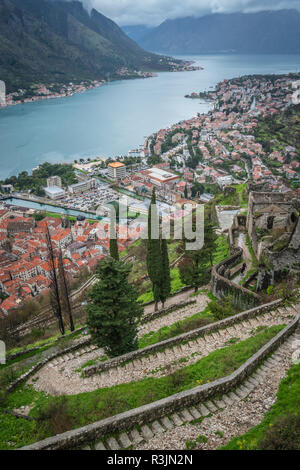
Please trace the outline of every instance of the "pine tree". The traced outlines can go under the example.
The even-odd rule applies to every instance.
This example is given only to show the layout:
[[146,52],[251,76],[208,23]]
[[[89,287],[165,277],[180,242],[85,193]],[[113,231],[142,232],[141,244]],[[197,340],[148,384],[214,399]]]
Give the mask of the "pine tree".
[[119,255],[117,237],[115,224],[115,220],[114,217],[111,217],[110,226],[110,257],[118,261],[119,259]]
[[159,310],[158,309],[158,303],[161,297],[161,284],[162,274],[161,255],[161,251],[159,233],[159,224],[158,224],[156,238],[154,236],[152,239],[152,216],[154,217],[153,221],[158,221],[158,217],[157,213],[155,189],[153,187],[153,191],[148,216],[148,229],[147,252],[147,268],[149,277],[152,283],[152,288],[155,304],[155,311]]
[[122,262],[109,258],[99,262],[97,270],[98,281],[92,288],[89,293],[90,302],[87,307],[88,316],[87,323],[93,342],[99,347],[103,347],[108,355],[112,357],[124,354],[137,349],[138,345],[137,337],[139,320],[143,312],[141,305],[137,302],[138,296],[137,290],[128,282],[127,278],[131,270],[131,266]]
[[168,247],[166,239],[162,239],[161,242],[161,253],[162,271],[161,288],[161,292],[160,299],[164,307],[165,302],[169,295],[171,291],[171,285],[170,270],[168,252]]

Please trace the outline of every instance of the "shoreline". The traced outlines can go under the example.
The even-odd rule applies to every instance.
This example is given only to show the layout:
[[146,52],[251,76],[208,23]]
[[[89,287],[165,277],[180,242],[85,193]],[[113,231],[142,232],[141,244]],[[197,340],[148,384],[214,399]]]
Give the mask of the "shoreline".
[[[84,80],[77,84],[71,82],[67,85],[62,85],[59,92],[51,93],[51,88],[60,86],[60,85],[54,83],[50,85],[38,84],[35,87],[38,92],[30,97],[22,99],[22,97],[29,91],[25,89],[19,91],[24,92],[23,95],[17,92],[14,92],[7,95],[5,100],[5,104],[0,105],[0,110],[14,106],[52,99],[66,98],[81,93],[98,88],[106,84],[116,81],[123,80],[144,79],[157,77],[159,72],[150,72],[134,71],[132,75],[126,75],[127,71],[122,69],[120,72],[120,76],[107,80]],[[187,71],[193,72],[199,70],[204,70],[204,68],[200,66],[193,66],[194,61],[187,61],[176,69],[166,71],[171,73]],[[18,101],[13,98],[17,96],[21,97]]]

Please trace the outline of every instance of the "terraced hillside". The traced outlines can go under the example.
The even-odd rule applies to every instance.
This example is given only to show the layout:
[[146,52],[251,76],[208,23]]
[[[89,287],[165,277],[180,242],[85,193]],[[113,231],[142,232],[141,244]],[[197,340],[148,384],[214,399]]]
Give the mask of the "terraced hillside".
[[[102,351],[90,345],[87,338],[76,339],[76,343],[66,352],[62,349],[52,360],[50,356],[40,369],[28,377],[27,383],[20,384],[11,394],[10,408],[17,412],[40,420],[23,423],[22,419],[11,416],[5,418],[11,424],[17,420],[19,431],[24,429],[16,447],[32,443],[28,448],[58,448],[117,449],[121,448],[154,449],[215,448],[258,423],[273,403],[279,383],[290,366],[292,353],[300,338],[298,326],[300,306],[284,306],[279,300],[269,304],[238,314],[216,323],[210,318],[204,326],[153,344],[121,357],[107,360]],[[195,316],[195,312],[203,311],[203,318],[207,318],[207,304],[209,300],[204,292],[195,297],[189,297],[196,302],[163,314],[156,318],[146,316],[139,333],[140,340],[147,334],[155,334],[165,324],[169,328],[180,318],[186,321]],[[54,433],[51,427],[40,426],[41,412],[47,415],[47,406],[57,406],[63,399],[67,425]],[[28,426],[26,439],[23,433]],[[34,444],[35,440],[46,439]]]

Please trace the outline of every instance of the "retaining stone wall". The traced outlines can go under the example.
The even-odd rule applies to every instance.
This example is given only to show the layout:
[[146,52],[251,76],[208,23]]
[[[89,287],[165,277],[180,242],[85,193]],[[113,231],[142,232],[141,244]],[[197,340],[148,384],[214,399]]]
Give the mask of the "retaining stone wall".
[[23,374],[9,385],[6,390],[9,393],[13,391],[16,388],[22,383],[29,379],[29,377],[36,373],[39,370],[45,365],[52,360],[60,356],[77,350],[78,349],[82,348],[82,347],[90,344],[91,340],[89,339],[85,341],[84,341],[65,349],[52,354],[48,357],[43,360],[32,366],[30,370]]
[[218,299],[225,297],[229,294],[233,296],[233,300],[235,304],[241,307],[253,307],[260,302],[260,296],[257,294],[239,285],[234,283],[225,277],[225,273],[237,262],[242,259],[243,251],[241,248],[237,248],[231,256],[217,265],[213,267],[212,272],[212,292]]
[[100,363],[86,368],[84,369],[83,373],[85,377],[91,376],[102,371],[119,366],[124,363],[153,353],[157,351],[172,347],[177,344],[183,343],[204,335],[209,334],[217,330],[231,326],[231,325],[245,320],[248,318],[252,318],[266,311],[276,308],[281,304],[282,300],[281,299],[255,308],[227,318],[223,320],[208,325],[191,331],[149,346]]

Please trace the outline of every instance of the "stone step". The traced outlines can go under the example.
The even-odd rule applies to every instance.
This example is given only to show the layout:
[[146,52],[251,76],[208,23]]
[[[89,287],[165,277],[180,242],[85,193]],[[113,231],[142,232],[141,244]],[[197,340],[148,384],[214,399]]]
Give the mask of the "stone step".
[[212,332],[210,336],[214,339],[212,340],[215,340],[216,341],[220,339],[220,336],[218,335],[214,332],[213,333]]
[[142,442],[144,440],[140,433],[136,430],[138,429],[133,429],[132,431],[131,429],[130,435],[134,444],[138,444]]
[[230,406],[231,405],[232,405],[234,401],[226,394],[225,393],[222,397],[222,399],[226,404]]
[[243,384],[243,386],[247,389],[251,391],[249,392],[254,391],[252,390],[256,387],[255,386],[251,381],[250,382],[248,378]]
[[110,437],[106,442],[109,448],[109,449],[114,450],[120,450],[120,446],[117,441],[114,437]]
[[248,380],[250,382],[256,387],[259,385],[259,382],[255,379],[253,377],[249,377]]
[[233,402],[240,401],[240,397],[233,392],[229,392],[228,395],[229,399],[233,401]]
[[184,421],[185,422],[190,422],[194,420],[194,418],[189,412],[187,409],[184,409],[180,411],[180,414]]
[[224,409],[226,407],[226,403],[221,399],[215,399],[214,402],[219,409]]
[[141,433],[143,437],[147,440],[151,439],[154,435],[150,428],[147,425],[143,425],[141,428]]
[[155,420],[157,421],[152,422],[150,426],[151,426],[151,430],[152,430],[154,434],[160,434],[164,432],[165,432],[165,430],[159,422],[159,421]]
[[162,424],[167,430],[170,430],[174,428],[174,425],[173,424],[168,417],[164,417],[160,420]]
[[198,407],[199,411],[201,412],[202,416],[206,417],[207,416],[211,413],[210,412],[207,407],[203,404],[200,404]]
[[122,448],[126,449],[132,445],[132,444],[131,440],[130,440],[128,435],[124,432],[118,437],[118,439],[119,441],[122,447]]
[[247,396],[251,391],[246,388],[242,386],[238,387],[235,391],[235,394],[239,396],[242,399],[246,398]]
[[268,373],[270,370],[270,368],[265,365],[262,365],[260,368],[261,371],[265,373]]
[[192,407],[188,409],[189,413],[193,416],[194,419],[198,419],[202,416],[201,415],[198,410],[194,407]]
[[181,426],[183,423],[182,419],[180,417],[177,413],[173,413],[170,417],[173,422],[175,425],[176,426]]
[[95,450],[107,450],[103,443],[104,442],[100,442],[95,445]]
[[205,405],[211,412],[215,412],[217,411],[217,407],[215,405],[212,401],[207,401],[206,403],[205,401]]

